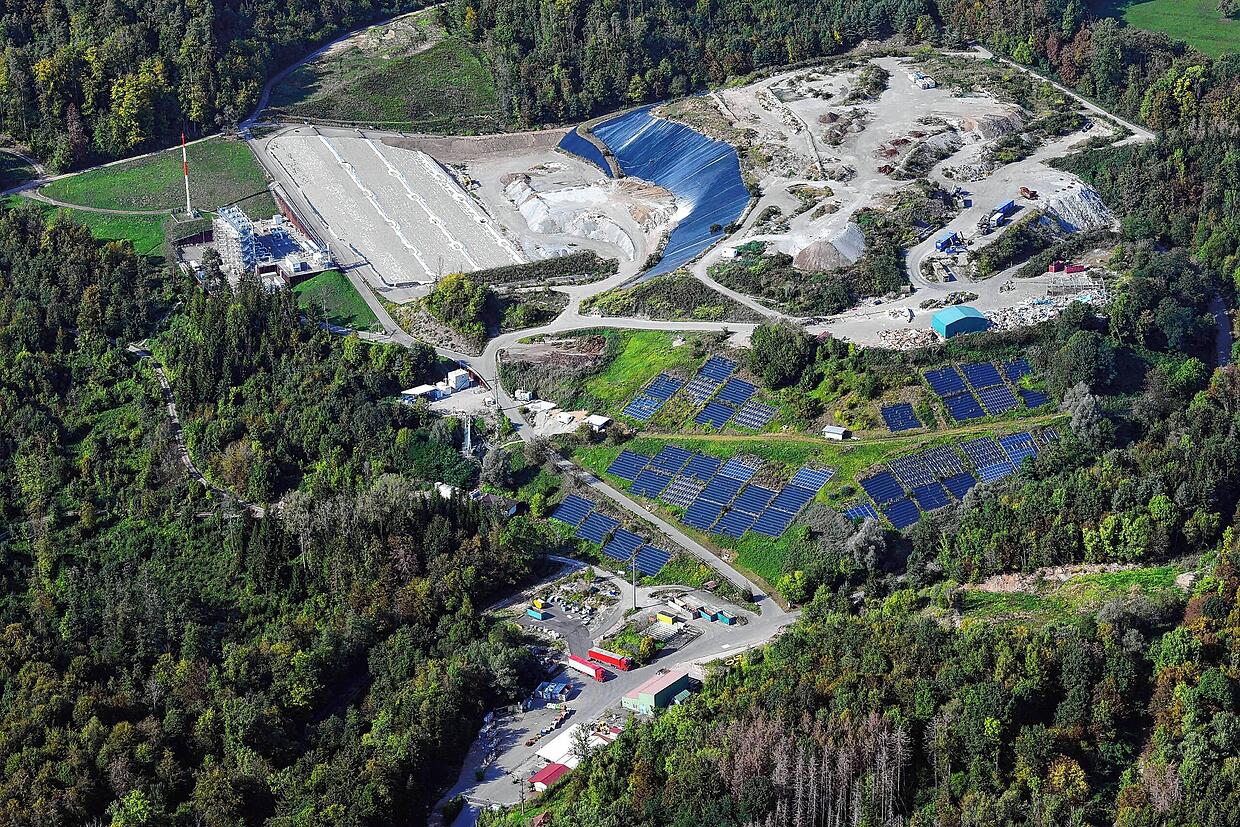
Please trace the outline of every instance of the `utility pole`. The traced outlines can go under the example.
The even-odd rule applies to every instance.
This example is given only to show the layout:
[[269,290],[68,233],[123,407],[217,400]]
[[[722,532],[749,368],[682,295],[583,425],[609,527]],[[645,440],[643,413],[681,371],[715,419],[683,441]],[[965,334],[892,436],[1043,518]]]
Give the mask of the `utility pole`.
[[186,137],[184,131],[182,133],[182,144],[183,170],[187,219],[193,218],[193,213],[190,195],[190,189],[188,167]]
[[636,575],[637,571],[636,562],[636,552],[630,557],[631,580],[633,599],[633,610],[637,611],[637,592]]

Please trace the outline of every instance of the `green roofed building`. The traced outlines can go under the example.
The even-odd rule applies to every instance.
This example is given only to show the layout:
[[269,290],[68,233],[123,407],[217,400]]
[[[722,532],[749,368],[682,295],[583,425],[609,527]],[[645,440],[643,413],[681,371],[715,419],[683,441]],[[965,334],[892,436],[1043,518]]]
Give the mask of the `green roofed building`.
[[622,706],[627,709],[648,715],[659,709],[665,708],[675,703],[679,703],[688,697],[690,686],[690,678],[686,672],[674,671],[655,677],[625,695],[622,699]]
[[988,318],[974,307],[960,305],[946,308],[935,313],[932,318],[932,327],[942,338],[947,339],[960,334],[984,331],[989,328],[991,324]]

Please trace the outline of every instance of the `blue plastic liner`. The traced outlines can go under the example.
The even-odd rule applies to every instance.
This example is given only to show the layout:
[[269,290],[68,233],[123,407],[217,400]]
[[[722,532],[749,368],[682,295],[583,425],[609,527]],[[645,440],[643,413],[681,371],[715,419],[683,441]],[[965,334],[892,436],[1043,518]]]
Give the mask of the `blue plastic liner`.
[[559,148],[579,157],[596,165],[610,178],[611,172],[610,166],[600,150],[595,144],[584,138],[574,129],[568,132],[558,144]]
[[621,170],[627,175],[655,183],[672,192],[687,209],[671,233],[661,259],[647,274],[657,275],[673,271],[694,258],[723,236],[723,231],[711,232],[712,225],[725,227],[739,219],[751,197],[741,177],[739,162],[735,149],[726,143],[711,139],[689,127],[653,116],[648,106],[618,116],[595,127],[593,133],[610,148]]

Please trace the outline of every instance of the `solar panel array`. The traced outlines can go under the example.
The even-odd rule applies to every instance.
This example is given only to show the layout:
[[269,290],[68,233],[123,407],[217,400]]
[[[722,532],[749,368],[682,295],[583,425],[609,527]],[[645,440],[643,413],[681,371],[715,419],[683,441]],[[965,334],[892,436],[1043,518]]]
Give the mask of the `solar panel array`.
[[689,381],[683,391],[683,395],[687,397],[696,405],[702,404],[714,394],[721,383],[699,374]]
[[777,414],[777,408],[749,399],[738,411],[733,419],[733,424],[755,430],[759,430],[765,427]]
[[706,482],[716,474],[723,463],[721,459],[698,453],[691,458],[684,469],[684,473],[702,482]]
[[798,470],[791,479],[791,484],[804,488],[812,489],[815,493],[821,490],[833,477],[835,472],[834,468],[814,469],[806,467]]
[[651,468],[671,474],[678,473],[686,466],[693,454],[687,450],[678,446],[666,445],[660,451],[650,462]]
[[682,380],[670,376],[662,372],[652,381],[645,391],[646,394],[665,401],[671,398],[680,387],[684,384]]
[[602,553],[615,560],[625,563],[632,559],[635,568],[645,576],[654,576],[670,561],[671,555],[666,551],[646,544],[643,538],[620,527],[619,521],[596,511],[594,502],[574,494],[569,494],[552,515],[552,518],[576,527],[575,537],[600,544]]
[[897,432],[919,428],[921,424],[914,412],[912,405],[908,403],[899,403],[880,407],[880,412],[890,432]]
[[651,457],[626,450],[623,450],[607,469],[608,474],[630,481],[634,480],[637,476],[650,462]]
[[718,382],[722,382],[731,376],[735,371],[738,364],[734,361],[725,357],[715,356],[711,356],[703,365],[699,372],[700,375],[705,376]]
[[736,457],[731,458],[719,468],[718,474],[727,477],[743,481],[747,481],[753,477],[757,469],[747,463],[743,459]]
[[845,508],[845,514],[851,518],[870,516],[870,511],[881,512],[896,528],[901,529],[917,521],[912,512],[927,513],[963,499],[978,482],[992,482],[1012,475],[1026,458],[1038,455],[1039,446],[1059,437],[1055,429],[1045,429],[1037,433],[1019,432],[998,437],[983,436],[961,442],[957,446],[939,445],[916,454],[887,461],[886,467],[859,481],[860,486],[879,508],[875,509],[864,501]]
[[995,416],[1020,407],[1033,408],[1046,404],[1049,400],[1043,392],[1016,387],[1017,383],[1033,372],[1027,360],[1022,357],[1003,363],[1000,370],[992,363],[973,363],[949,366],[924,372],[924,376],[931,389],[944,403],[951,417],[959,423],[989,415]]
[[665,373],[660,373],[622,409],[622,414],[641,421],[645,421],[659,411],[663,406],[684,384],[683,380],[671,376]]

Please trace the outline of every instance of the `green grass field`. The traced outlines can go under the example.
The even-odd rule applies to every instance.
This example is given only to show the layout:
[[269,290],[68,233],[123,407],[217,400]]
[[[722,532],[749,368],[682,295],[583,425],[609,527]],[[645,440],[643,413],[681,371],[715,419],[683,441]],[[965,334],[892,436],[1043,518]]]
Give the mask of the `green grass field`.
[[660,372],[677,367],[695,367],[698,360],[690,346],[672,347],[673,335],[658,331],[627,331],[622,349],[604,371],[586,381],[585,392],[605,405],[608,410],[619,411],[645,383]]
[[404,18],[367,30],[348,42],[291,73],[273,89],[269,109],[279,115],[332,122],[397,125],[420,131],[466,133],[496,131],[502,127],[493,74],[470,44],[435,27],[425,15]]
[[14,208],[31,203],[45,212],[63,214],[88,227],[96,239],[108,241],[130,241],[137,253],[162,262],[168,251],[166,246],[167,240],[166,223],[169,219],[163,216],[126,216],[67,209],[31,200],[15,194],[7,199],[6,206]]
[[1180,592],[1174,581],[1182,570],[1174,564],[1116,572],[1077,575],[1039,592],[1010,592],[998,593],[967,589],[963,597],[962,614],[966,619],[991,621],[1008,620],[1043,622],[1065,618],[1079,613],[1096,611],[1111,600],[1135,594],[1151,597],[1170,592]]
[[362,330],[372,330],[378,326],[378,319],[362,297],[343,273],[337,270],[330,270],[319,274],[295,286],[292,290],[298,295],[298,304],[315,318],[323,317],[332,324]]
[[1216,57],[1228,52],[1240,52],[1240,21],[1220,16],[1215,0],[1147,0],[1143,2],[1122,2],[1111,3],[1111,13],[1122,18],[1130,26],[1151,31],[1161,32],[1184,41],[1205,54]]
[[[184,206],[184,191],[180,148],[130,162],[95,169],[52,182],[41,190],[45,195],[58,201],[96,208],[122,210],[173,210]],[[275,213],[275,205],[267,191],[265,176],[249,147],[242,141],[217,138],[190,145],[188,149],[191,178],[191,195],[195,208],[209,210],[237,202],[254,218],[266,218]]]

